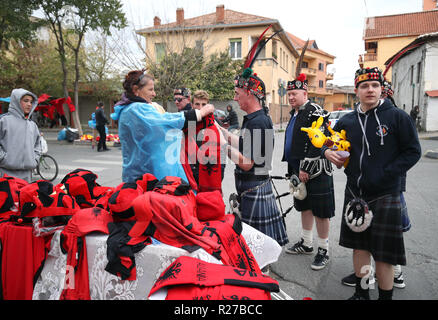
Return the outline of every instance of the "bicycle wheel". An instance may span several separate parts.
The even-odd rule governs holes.
[[[42,155],[41,155],[37,169],[38,174],[45,180],[49,181],[53,181],[57,177],[58,173],[58,165],[56,161],[53,157],[49,155],[44,154]]]

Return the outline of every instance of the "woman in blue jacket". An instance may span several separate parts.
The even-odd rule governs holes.
[[[115,112],[111,115],[112,119],[117,120],[119,128],[119,136],[122,148],[123,166],[122,178],[123,182],[134,182],[144,174],[149,173],[153,174],[158,180],[166,176],[176,176],[188,181],[186,174],[180,160],[182,131],[189,121],[201,121],[203,117],[215,111],[213,106],[207,107],[200,110],[192,110],[182,113],[161,113],[152,105],[152,100],[155,96],[153,77],[146,74],[141,70],[136,70],[128,73],[123,84],[125,90],[121,100],[115,106]]]

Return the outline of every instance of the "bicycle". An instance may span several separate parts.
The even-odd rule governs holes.
[[[38,166],[34,169],[34,173],[38,174],[43,180],[51,181],[55,180],[59,172],[59,168],[57,162],[53,156],[47,154],[48,150],[47,143],[43,137],[41,136],[42,153],[38,162]]]
[[[41,176],[44,180],[51,181],[55,180],[58,175],[59,170],[58,165],[55,159],[51,156],[47,154],[42,154],[39,160],[38,165],[36,169],[37,174]]]

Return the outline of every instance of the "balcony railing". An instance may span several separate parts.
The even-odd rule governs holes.
[[[311,93],[316,93],[316,86],[310,85],[308,85],[308,92]]]
[[[313,68],[307,68],[303,67],[302,69],[301,67],[301,72],[307,75],[311,76],[315,76],[317,72],[317,70]]]
[[[333,80],[334,76],[334,74],[332,73],[327,73],[326,78],[328,80]]]
[[[364,61],[377,61],[377,54],[375,53],[365,53],[364,56]]]

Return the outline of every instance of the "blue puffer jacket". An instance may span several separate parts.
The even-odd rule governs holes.
[[[119,136],[122,148],[123,164],[123,169],[122,178],[123,182],[132,182],[139,178],[146,173],[151,173],[159,180],[167,176],[173,176],[188,180],[180,160],[182,131],[185,121],[184,113],[159,113],[151,104],[139,102],[133,102],[129,104],[116,106],[111,118],[118,121],[119,129]]]

